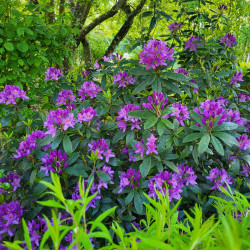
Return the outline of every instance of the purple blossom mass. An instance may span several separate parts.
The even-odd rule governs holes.
[[[17,228],[21,222],[21,220],[23,213],[23,209],[19,202],[20,201],[12,201],[8,203],[4,203],[0,205],[0,241],[3,239],[3,235],[6,234],[10,236],[11,238],[15,233]]]
[[[168,101],[168,97],[164,98],[164,94],[162,93],[153,91],[153,98],[150,96],[148,96],[148,99],[149,103],[142,103],[142,106],[147,109],[152,110],[156,109],[155,110],[158,116],[160,115],[160,110],[163,110],[165,106]]]
[[[88,78],[88,77],[90,74],[91,73],[87,70],[81,72],[84,78]]]
[[[78,117],[77,122],[82,123],[84,120],[84,122],[88,122],[93,119],[94,116],[97,116],[96,110],[91,107],[87,107],[86,109],[82,109],[82,111],[78,113],[77,117],[77,119]]]
[[[19,148],[16,152],[16,153],[13,157],[17,159],[25,157],[30,154],[32,153],[32,152],[37,146],[36,140],[39,138],[44,139],[46,135],[43,131],[37,130],[38,131],[34,131],[29,135],[27,136],[26,140],[21,142],[19,146]]]
[[[239,93],[238,97],[240,102],[248,102],[246,101],[250,100],[250,96],[246,95],[248,94],[243,93]]]
[[[242,171],[239,173],[245,174],[246,177],[249,177],[250,175],[250,165],[246,165],[248,166],[243,166],[243,171]]]
[[[238,148],[241,149],[246,150],[250,148],[250,138],[249,140],[247,135],[241,135],[240,137],[236,137],[236,138],[239,143]]]
[[[105,156],[105,160],[108,164],[109,160],[109,158],[115,157],[116,156],[112,153],[112,149],[108,148],[108,143],[104,140],[106,139],[98,139],[97,141],[93,141],[93,142],[88,144],[88,145],[90,149],[94,154],[97,153],[98,160],[99,159],[103,159],[103,156]]]
[[[162,117],[166,119],[167,119],[171,116],[174,116],[182,126],[185,126],[184,121],[184,120],[189,119],[189,117],[190,111],[189,113],[188,108],[180,103],[175,103],[171,105],[171,106],[175,108],[175,111],[171,113],[164,116]]]
[[[3,103],[6,105],[11,104],[15,105],[17,100],[17,98],[21,98],[23,100],[28,99],[30,98],[26,96],[26,92],[23,90],[18,86],[9,85],[5,85],[4,91],[0,92],[0,104]]]
[[[232,81],[231,79],[230,85],[234,84],[237,85],[238,83],[238,81],[244,81],[243,78],[243,76],[241,72],[235,72],[233,78],[232,76]]]
[[[63,153],[62,155],[60,148],[59,150],[55,149],[55,150],[49,152],[49,154],[46,154],[44,158],[41,159],[42,163],[41,170],[45,171],[45,175],[48,176],[50,172],[57,172],[58,174],[62,174],[63,170],[64,167],[65,169],[68,165],[67,161],[66,163],[67,157],[66,153]]]
[[[166,196],[166,187],[168,188],[169,200],[170,202],[173,199],[179,200],[181,198],[180,194],[184,191],[181,189],[184,185],[188,186],[189,185],[193,185],[197,184],[195,180],[196,180],[197,177],[194,172],[192,168],[187,165],[185,166],[182,164],[181,166],[177,166],[179,173],[170,173],[167,171],[164,172],[162,171],[157,174],[156,174],[154,178],[149,178],[149,182],[148,186],[149,190],[149,196],[157,198],[157,194],[155,190],[159,191],[161,194]]]
[[[94,69],[96,70],[100,68],[100,66],[97,60],[96,60],[94,64]]]
[[[197,47],[201,45],[202,45],[202,43],[194,42],[197,41],[201,41],[201,39],[197,36],[193,37],[192,35],[186,43],[185,41],[185,48],[184,48],[185,50],[189,49],[190,53],[192,51],[196,51]]]
[[[13,173],[11,173],[9,174],[4,177],[0,178],[0,183],[10,183],[8,184],[12,185],[12,191],[17,191],[15,190],[19,187],[21,187],[20,184],[20,178],[17,174]]]
[[[153,39],[154,40],[150,40],[147,44],[145,44],[143,49],[139,55],[141,59],[139,63],[145,63],[146,65],[146,69],[152,68],[155,70],[159,67],[164,65],[167,66],[166,60],[169,60],[174,61],[174,59],[172,56],[174,52],[173,48],[169,49],[164,41],[160,40],[160,41]]]
[[[168,30],[173,31],[181,30],[182,28],[182,27],[181,23],[178,23],[174,22],[176,23],[172,23],[168,26]]]
[[[52,67],[50,67],[50,69],[49,67],[45,73],[45,81],[52,80],[57,80],[63,75],[60,71],[60,69],[56,69]]]
[[[146,152],[146,155],[153,153],[157,154],[158,156],[158,152],[156,150],[157,147],[155,143],[157,139],[152,133],[151,136],[148,138],[147,139],[148,143],[147,141],[146,145],[148,148]]]
[[[219,6],[218,9],[223,12],[224,11],[225,11],[229,8],[225,5],[223,4]]]
[[[72,103],[74,101],[76,97],[74,96],[72,91],[68,90],[62,90],[61,93],[60,91],[56,100],[57,101],[56,105],[61,105],[59,104],[66,105],[68,103]]]
[[[60,128],[60,129],[65,131],[66,130],[70,127],[74,128],[75,123],[74,114],[69,112],[68,110],[63,110],[59,108],[56,110],[51,110],[47,116],[46,118],[46,122],[44,124],[44,128],[46,128],[47,126],[48,130],[44,133],[47,134],[52,134],[52,137],[55,137],[57,129]]]
[[[221,186],[227,189],[227,187],[226,183],[228,184],[232,184],[232,177],[228,175],[226,171],[224,169],[220,170],[218,168],[214,168],[209,172],[209,176],[205,177],[213,183],[213,185],[211,189],[216,189],[220,191],[221,191],[220,188]]]
[[[97,85],[92,81],[88,81],[84,82],[79,90],[80,101],[86,99],[86,97],[90,97],[90,99],[91,99],[95,98],[100,91],[101,91],[101,87],[98,85]]]
[[[113,84],[116,84],[118,81],[119,85],[118,88],[123,87],[125,88],[126,86],[127,85],[135,83],[136,79],[132,76],[128,76],[127,74],[128,73],[124,71],[124,72],[119,71],[119,73],[118,74],[114,76],[114,80]]]
[[[101,190],[101,188],[109,189],[108,188],[108,184],[114,184],[114,182],[112,180],[114,176],[114,172],[115,173],[111,168],[112,167],[109,167],[105,165],[104,165],[101,170],[100,168],[97,170],[101,171],[100,170],[108,174],[111,180],[111,181],[107,183],[108,182],[105,182],[100,179],[99,179],[97,184],[96,185],[98,192],[99,194]]]
[[[224,43],[226,47],[231,47],[235,46],[236,42],[236,37],[233,35],[231,34],[227,34],[221,38],[220,43]]]
[[[131,111],[140,110],[139,106],[137,105],[132,104],[128,104],[121,108],[118,112],[118,117],[116,117],[116,120],[119,121],[118,124],[118,128],[122,130],[125,132],[128,125],[131,125],[131,130],[138,129],[140,130],[139,122],[141,119],[134,118],[129,116],[128,113]]]
[[[129,168],[126,172],[122,172],[121,176],[120,177],[120,190],[117,192],[119,193],[123,192],[122,191],[125,187],[129,187],[133,189],[135,189],[140,186],[140,182],[139,181],[141,177],[141,175],[139,169],[136,173],[135,169]]]

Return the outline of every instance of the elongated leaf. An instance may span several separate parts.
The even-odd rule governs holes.
[[[217,137],[223,141],[225,141],[230,144],[239,145],[239,142],[231,135],[227,133],[223,132],[213,132],[213,135]]]
[[[73,150],[72,147],[72,143],[68,135],[65,135],[63,139],[63,147],[66,154],[69,155],[71,154]]]
[[[198,150],[199,154],[201,154],[207,150],[210,140],[210,136],[209,134],[205,134],[201,139],[201,140],[198,145]]]
[[[125,206],[126,206],[131,203],[134,197],[134,191],[133,191],[131,192],[127,195],[127,196],[125,200]]]
[[[163,134],[164,130],[164,124],[161,120],[157,125],[157,131],[160,136]]]
[[[139,168],[141,173],[142,177],[146,177],[149,172],[151,165],[151,157],[146,157],[141,164]]]
[[[135,208],[138,214],[142,214],[143,210],[143,202],[139,193],[137,192],[135,193],[134,202]]]
[[[184,143],[187,142],[193,141],[200,138],[205,134],[203,133],[194,133],[190,134],[185,137],[183,141]]]
[[[213,131],[225,131],[229,130],[228,131],[237,129],[238,125],[234,123],[230,122],[225,122],[219,125],[214,128],[213,127]]]
[[[158,76],[154,75],[150,75],[147,79],[147,80],[140,84],[134,89],[133,94],[136,94],[146,89],[147,86],[151,85],[156,78]]]
[[[215,149],[220,155],[224,156],[224,150],[222,144],[220,142],[215,136],[211,135],[211,141]]]
[[[113,139],[113,143],[116,143],[122,139],[125,135],[125,132],[124,134],[122,130],[119,130],[115,135]]]
[[[169,71],[170,72],[168,72],[164,75],[168,78],[179,81],[188,81],[189,79],[188,77],[182,74]]]
[[[128,113],[128,117],[129,116],[136,118],[149,119],[151,117],[156,117],[156,115],[149,111],[143,111],[137,110],[139,111],[131,111]]]
[[[192,117],[195,121],[201,125],[202,125],[202,117],[197,113],[193,111],[190,111],[190,113]]]
[[[54,200],[49,200],[45,201],[39,201],[36,203],[42,204],[40,205],[45,206],[52,207],[65,209],[65,207],[61,204],[58,202]]]
[[[54,139],[54,141],[53,141],[51,146],[52,150],[56,149],[59,145],[61,142],[63,138],[63,134],[61,133],[57,135]]]
[[[102,181],[107,183],[111,181],[111,178],[110,177],[106,172],[102,171],[96,171],[97,175]]]
[[[144,129],[148,129],[155,125],[158,120],[158,117],[153,117],[149,119],[145,122],[144,127]]]
[[[162,118],[161,120],[167,128],[171,129],[175,129],[174,128],[173,122],[172,124],[169,120]]]
[[[179,171],[175,164],[174,163],[170,161],[164,161],[166,160],[163,161],[165,165],[166,165],[172,170],[175,172],[179,173]]]

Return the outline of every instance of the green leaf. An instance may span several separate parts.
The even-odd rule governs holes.
[[[75,162],[78,158],[79,156],[79,152],[77,152],[73,153],[67,160],[69,166],[70,165]]]
[[[223,132],[213,132],[212,134],[217,137],[223,141],[225,141],[230,144],[239,145],[239,142],[231,135],[227,133]]]
[[[134,191],[133,191],[129,193],[125,199],[125,206],[126,206],[131,203],[134,197],[134,193],[135,195]]]
[[[24,61],[22,59],[18,59],[18,63],[21,67],[22,66],[24,65]]]
[[[190,111],[190,113],[193,119],[201,125],[202,125],[202,119],[201,115],[200,115],[197,113],[193,111]]]
[[[230,130],[228,131],[233,130],[234,130],[238,128],[238,125],[234,123],[230,122],[225,122],[219,125],[214,128],[213,127],[213,131],[225,131]]]
[[[30,234],[26,223],[23,217],[22,219],[22,223],[24,231],[24,237],[26,245],[28,249],[28,250],[32,250],[31,240],[30,238]]]
[[[145,158],[144,159],[140,166],[139,167],[141,174],[143,178],[146,177],[149,172],[149,171],[151,167],[151,157],[149,156]]]
[[[82,164],[77,164],[72,167],[68,167],[63,170],[66,173],[73,176],[77,176],[88,177],[87,173],[85,172],[84,167],[85,166],[82,162]]]
[[[161,120],[157,125],[157,131],[160,136],[163,134],[164,130],[165,126],[164,128],[164,124]]]
[[[199,154],[201,154],[207,150],[210,140],[210,136],[209,134],[205,134],[201,139],[201,140],[198,145],[198,150]]]
[[[24,30],[26,29],[22,28],[17,28],[17,32],[18,36],[20,36],[24,34]]]
[[[156,78],[158,76],[154,75],[150,75],[147,79],[147,80],[140,84],[134,89],[133,94],[136,94],[146,89],[146,87],[152,84]]]
[[[45,201],[38,201],[37,203],[42,205],[43,206],[53,207],[58,208],[65,209],[65,207],[61,204],[58,202],[54,200],[49,200]]]
[[[69,155],[71,154],[73,150],[72,147],[72,143],[68,135],[65,135],[63,139],[63,147],[66,154]]]
[[[189,81],[189,78],[186,76],[182,74],[169,71],[170,72],[168,72],[164,75],[168,78],[179,81]]]
[[[180,157],[183,159],[187,157],[192,151],[192,147],[190,146],[186,146],[188,147],[185,147],[183,151],[181,153]]]
[[[172,129],[173,131],[174,127],[173,122],[172,124],[169,120],[162,118],[161,120],[167,128]]]
[[[175,172],[179,173],[179,171],[175,164],[173,162],[164,160],[165,161],[163,161],[165,165],[166,165],[172,170]]]
[[[103,171],[98,171],[100,170],[96,171],[97,175],[102,181],[107,183],[111,181],[111,179],[109,175],[105,172]]]
[[[63,134],[61,133],[60,132],[57,136],[56,134],[56,138],[55,136],[53,143],[52,141],[51,149],[53,150],[57,148],[61,142],[63,138]]]
[[[22,52],[27,52],[29,48],[28,44],[24,41],[25,42],[18,43],[17,46],[18,50]]]
[[[118,130],[118,131],[115,135],[113,139],[113,143],[116,143],[122,139],[125,135],[125,132],[124,134],[122,130]]]
[[[220,142],[215,136],[211,135],[211,141],[215,149],[220,155],[224,156],[224,150],[222,144]]]
[[[145,122],[144,127],[144,129],[148,129],[155,125],[158,120],[158,117],[153,117],[151,118]]]
[[[40,146],[38,147],[41,147],[47,145],[53,141],[55,139],[51,137],[53,136],[52,135],[48,135],[43,139],[42,139],[38,145]]]
[[[147,111],[142,111],[139,110],[135,111],[131,111],[128,113],[128,117],[129,116],[136,118],[149,119],[151,117],[155,117],[155,114],[151,113],[153,112]]]
[[[183,140],[184,143],[188,142],[193,141],[200,138],[205,134],[203,133],[192,133],[188,135],[183,139]]]
[[[135,193],[134,202],[135,208],[138,214],[142,214],[143,210],[143,202],[141,198],[139,193],[137,192]]]
[[[5,49],[9,51],[13,51],[14,49],[14,47],[12,43],[11,42],[8,42],[4,43],[4,45]]]

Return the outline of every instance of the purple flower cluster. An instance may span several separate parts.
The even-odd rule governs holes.
[[[220,43],[225,43],[225,46],[228,47],[233,47],[236,43],[236,37],[233,35],[231,34],[227,34],[221,38]]]
[[[115,54],[115,58],[114,56],[111,52],[109,57],[104,56],[103,58],[102,56],[102,58],[104,62],[109,62],[115,59],[116,57],[116,61],[117,63],[122,59],[122,55],[120,55],[117,53]]]
[[[116,156],[112,153],[112,149],[108,148],[108,143],[104,140],[106,139],[98,139],[97,141],[93,141],[93,142],[88,144],[88,145],[90,149],[94,154],[97,153],[98,160],[99,159],[103,159],[103,156],[105,156],[105,160],[108,164],[109,160],[109,158],[115,157]]]
[[[180,193],[184,192],[181,188],[185,185],[187,186],[189,185],[193,185],[197,184],[195,180],[196,180],[197,176],[195,174],[192,168],[193,167],[185,166],[182,164],[181,166],[177,166],[179,173],[170,173],[167,171],[164,172],[162,171],[157,174],[156,174],[154,178],[149,178],[149,182],[148,186],[149,190],[149,196],[157,198],[157,194],[155,190],[159,191],[162,195],[166,195],[166,187],[168,188],[169,200],[170,202],[174,197],[174,199],[179,200],[181,197]]]
[[[209,176],[205,177],[213,183],[212,190],[215,189],[219,189],[217,190],[221,191],[220,188],[221,186],[227,189],[227,187],[226,183],[228,184],[232,184],[232,177],[228,175],[226,171],[224,169],[220,170],[218,168],[214,168],[209,172]]]
[[[179,68],[173,71],[176,73],[179,73],[185,75],[189,77],[189,72],[182,68]],[[197,87],[193,89],[193,93],[198,93],[199,88],[198,87],[197,82],[193,79],[192,78],[189,82],[196,84]]]
[[[217,101],[221,106],[225,106],[229,103],[228,102],[224,97],[220,96],[218,98],[217,96]]]
[[[189,119],[189,115],[190,113],[187,107],[183,105],[180,103],[175,103],[171,105],[174,109],[175,107],[175,111],[171,113],[164,116],[162,117],[166,119],[168,119],[170,116],[174,116],[182,126],[185,126],[184,121],[184,120]]]
[[[230,85],[234,84],[236,85],[239,83],[236,81],[244,81],[243,78],[243,76],[241,72],[235,72],[234,75],[231,80]]]
[[[64,90],[60,92],[59,92],[58,96],[56,100],[57,102],[56,104],[58,105],[63,104],[61,105],[66,105],[68,100],[70,104],[71,103],[75,100],[76,97],[74,96],[72,91],[68,90]]]
[[[109,176],[111,180],[111,181],[107,183],[108,182],[105,182],[100,179],[98,180],[98,184],[96,184],[96,187],[98,191],[99,194],[100,192],[102,187],[106,189],[108,189],[108,184],[114,184],[114,182],[112,180],[115,172],[111,169],[112,168],[105,165],[101,168],[103,169],[98,169],[99,171],[101,170],[109,175]]]
[[[48,155],[47,153],[44,158],[41,159],[42,163],[42,165],[40,169],[45,171],[45,175],[48,176],[49,176],[49,172],[57,172],[58,174],[62,174],[62,167],[66,168],[68,165],[67,161],[66,163],[67,157],[66,153],[63,153],[62,155],[60,148],[59,150],[55,149],[55,150],[50,151]]]
[[[16,227],[21,223],[21,219],[23,214],[23,208],[20,204],[19,201],[12,201],[8,203],[4,203],[0,205],[0,242],[3,238],[3,234],[7,233],[11,238],[15,233],[16,229]]]
[[[237,124],[239,125],[237,126],[243,126],[247,123],[247,119],[245,119],[241,117],[239,112],[235,110],[234,111],[230,109],[226,110],[225,112],[227,115],[227,121],[236,123]]]
[[[249,140],[247,135],[241,135],[240,137],[236,137],[236,138],[239,143],[238,148],[241,149],[246,150],[250,148],[250,138]]]
[[[225,5],[223,4],[219,6],[218,9],[223,12],[224,11],[225,11],[229,8]]]
[[[120,191],[119,189],[118,193],[121,193],[124,188],[128,186],[133,189],[135,189],[140,186],[140,182],[139,181],[141,177],[141,175],[139,169],[136,173],[135,169],[129,168],[126,172],[122,172],[121,176],[120,177]]]
[[[248,166],[243,166],[243,171],[239,172],[245,174],[246,177],[249,177],[250,175],[250,165],[246,165]]]
[[[34,131],[29,135],[27,136],[26,140],[21,142],[19,146],[19,149],[17,151],[17,155],[16,153],[13,157],[17,159],[25,157],[30,154],[32,153],[32,152],[37,146],[36,140],[39,138],[43,139],[46,135],[43,131],[37,130],[38,131]]]
[[[98,85],[97,85],[92,81],[88,81],[84,82],[79,90],[79,92],[80,100],[84,100],[87,98],[85,97],[90,97],[90,99],[91,99],[95,98],[100,91],[101,91],[101,87]]]
[[[88,77],[90,74],[91,73],[87,70],[85,71],[83,71],[81,72],[84,78],[88,78]]]
[[[182,27],[181,23],[178,23],[174,22],[176,23],[172,23],[168,26],[168,30],[173,31],[181,30],[182,28]]]
[[[100,66],[97,60],[96,60],[94,64],[94,69],[96,70],[100,68]]]
[[[9,85],[5,85],[4,91],[0,92],[0,103],[3,103],[7,105],[10,104],[16,104],[16,100],[17,98],[21,98],[23,100],[28,99],[30,98],[26,96],[26,92],[23,90],[18,86]]]
[[[147,109],[151,110],[155,109],[158,116],[159,114],[160,116],[160,110],[163,110],[168,100],[168,97],[164,98],[164,94],[162,93],[153,91],[153,98],[150,96],[148,96],[148,99],[149,103],[142,103],[142,106]]]
[[[15,190],[19,187],[21,187],[20,184],[20,178],[17,174],[13,173],[9,173],[11,174],[5,176],[1,178],[0,179],[0,183],[8,183],[13,186],[13,190],[11,191],[17,191]],[[1,187],[0,189],[0,194],[1,192]]]
[[[50,67],[50,69],[49,67],[45,73],[45,81],[52,80],[57,80],[63,75],[60,71],[60,69],[56,69],[52,67]]]
[[[164,60],[169,60],[174,61],[174,59],[172,56],[174,52],[173,48],[169,49],[164,41],[160,40],[160,41],[153,39],[148,42],[148,43],[144,45],[143,51],[138,55],[141,59],[139,63],[145,63],[146,65],[146,69],[152,68],[155,70],[156,68],[164,65],[167,66],[167,64]]]
[[[197,47],[201,45],[202,45],[202,43],[194,42],[197,41],[201,41],[201,39],[197,36],[193,37],[195,36],[191,36],[187,42],[185,42],[185,48],[184,48],[185,50],[189,49],[190,53],[192,51],[196,51]]]
[[[240,102],[248,102],[246,101],[250,100],[250,96],[246,95],[248,94],[243,93],[239,93],[238,97]]]
[[[147,148],[146,155],[153,153],[157,154],[158,156],[158,152],[156,150],[157,147],[155,143],[157,139],[152,133],[151,136],[148,138],[147,139],[148,142],[146,144]],[[136,149],[135,152],[136,154],[139,153],[141,157],[142,158],[143,158],[145,147],[143,145],[144,143],[142,139],[140,144],[140,142],[137,142],[135,145]]]
[[[135,83],[136,79],[131,75],[132,76],[128,76],[127,72],[123,71],[125,72],[118,71],[120,72],[118,74],[114,76],[114,80],[113,84],[116,84],[118,81],[119,85],[118,88],[123,87],[125,88],[126,86],[127,85]]]
[[[135,162],[136,158],[134,154],[135,153],[133,149],[127,147],[129,146],[125,145],[121,153],[124,154],[128,155],[129,158],[128,161],[133,162]]]
[[[96,110],[91,107],[87,107],[86,109],[82,109],[82,111],[78,113],[77,117],[78,119],[76,120],[80,123],[82,123],[84,120],[84,122],[88,122],[95,116],[97,116]]]
[[[74,128],[75,122],[74,118],[74,114],[69,112],[68,110],[63,110],[59,108],[56,110],[51,110],[47,116],[46,118],[46,122],[44,124],[44,128],[46,128],[47,126],[48,129],[45,134],[52,134],[52,137],[54,137],[58,128],[57,126],[58,124],[60,128],[65,131],[66,130],[70,127]]]
[[[129,116],[128,113],[131,111],[139,110],[140,109],[138,105],[131,104],[127,104],[129,105],[126,105],[119,110],[118,113],[119,116],[115,119],[119,121],[118,124],[118,128],[124,131],[125,133],[127,126],[131,124],[131,130],[135,129],[135,128],[140,130],[141,129],[139,125],[139,123],[140,119],[134,118]]]

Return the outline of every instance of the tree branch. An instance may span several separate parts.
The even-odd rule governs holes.
[[[113,39],[107,50],[105,51],[104,56],[109,56],[109,54],[114,52],[114,51],[118,45],[127,34],[133,23],[133,19],[134,19],[136,15],[138,15],[140,11],[141,11],[147,0],[141,0],[140,4],[135,8],[135,10],[128,15],[126,20],[123,25],[117,33]]]
[[[80,34],[77,40],[77,44],[79,45],[80,41],[82,41],[86,35],[98,25],[104,21],[114,16],[119,10],[126,2],[128,0],[118,0],[118,1],[110,10],[98,17],[90,23],[90,24],[80,31]]]

